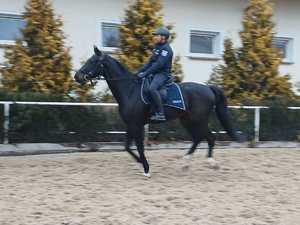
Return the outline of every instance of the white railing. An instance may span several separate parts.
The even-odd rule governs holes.
[[[263,109],[267,109],[270,107],[262,106],[229,106],[229,108],[240,109],[253,109],[255,110],[254,117],[254,140],[256,143],[259,142],[260,132],[260,110]],[[293,110],[299,110],[300,108],[300,107],[288,107],[288,109]]]
[[[104,107],[111,106],[116,107],[119,105],[116,103],[86,103],[64,102],[33,102],[11,101],[0,101],[0,104],[4,105],[4,120],[3,124],[4,136],[3,144],[8,144],[9,143],[9,139],[8,132],[9,134],[10,114],[10,105],[14,104],[19,105],[37,105],[70,106],[100,106]],[[259,142],[260,123],[260,110],[263,109],[267,109],[270,107],[262,106],[229,106],[229,108],[238,109],[253,109],[255,110],[254,117],[254,140],[255,142]],[[145,137],[146,141],[148,141],[149,135],[149,125],[145,125],[145,133],[146,131]],[[293,110],[299,110],[300,108],[300,107],[288,107],[288,109]],[[125,133],[123,132],[117,132],[120,133]]]
[[[14,104],[19,105],[44,105],[63,106],[115,106],[115,107],[119,105],[115,103],[87,103],[59,102],[33,102],[13,101],[0,101],[0,104],[4,105],[4,116],[3,129],[4,135],[3,144],[7,144],[9,143],[9,139],[8,132],[9,134],[10,115],[10,105]]]

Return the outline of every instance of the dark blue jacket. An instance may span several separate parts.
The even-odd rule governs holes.
[[[145,76],[152,74],[163,73],[170,76],[172,67],[173,52],[168,42],[164,44],[156,44],[155,47],[152,52],[152,55],[148,63],[144,65],[141,69],[139,69],[138,73],[143,72],[145,73]]]

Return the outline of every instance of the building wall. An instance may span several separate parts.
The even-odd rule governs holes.
[[[296,28],[299,27],[300,16],[299,12],[300,6],[300,1],[296,0],[290,0],[286,1],[276,0],[274,10],[274,20],[277,25],[276,28],[277,36],[290,37],[294,39],[293,44],[293,48],[292,52],[293,56],[293,64],[284,64],[279,68],[283,74],[290,74],[292,78],[293,83],[300,81],[300,29]]]
[[[4,13],[8,12],[9,13],[21,13],[19,12],[23,11],[25,1],[23,0],[17,1],[19,0],[0,0],[0,13]],[[2,48],[0,48],[0,62],[3,62],[4,58],[4,49]]]
[[[66,45],[71,47],[71,52],[73,59],[73,64],[76,69],[81,65],[82,61],[86,60],[92,53],[93,48],[93,44],[100,45],[100,34],[101,22],[102,20],[115,21],[121,21],[123,10],[126,6],[126,0],[114,0],[110,1],[100,0],[91,0],[87,1],[77,0],[53,0],[55,10],[56,14],[63,16],[64,26],[64,30],[67,38]],[[15,12],[19,13],[23,11],[26,0],[0,0],[0,12]]]
[[[222,62],[220,59],[213,59],[193,58],[189,57],[189,33],[190,29],[197,29],[205,31],[213,31],[220,32],[220,38],[229,37],[233,39],[237,47],[239,44],[239,39],[238,32],[241,28],[241,22],[243,10],[247,4],[248,0],[229,0],[225,1],[215,0],[163,0],[165,21],[174,25],[174,29],[177,34],[177,38],[172,45],[176,54],[180,54],[185,76],[185,81],[193,81],[202,82],[206,81],[211,73],[214,66]],[[71,46],[71,51],[74,67],[78,68],[82,62],[92,54],[93,44],[101,45],[101,21],[121,22],[124,14],[124,10],[127,6],[127,0],[91,0],[87,1],[77,0],[53,0],[56,12],[64,17],[64,27],[67,38],[67,46]],[[293,64],[283,64],[280,68],[281,72],[291,74],[293,82],[300,80],[300,30],[298,29],[300,17],[300,1],[294,0],[274,0],[274,8],[275,14],[274,19],[277,25],[276,29],[278,33],[277,36],[294,38],[293,49]],[[25,0],[0,0],[0,12],[6,11],[13,12],[22,12]],[[1,59],[1,50],[0,52],[0,61]]]
[[[190,81],[206,81],[209,77],[214,66],[221,62],[221,60],[196,58],[189,57],[189,33],[190,29],[198,29],[204,31],[213,31],[221,33],[221,40],[226,36],[237,40],[238,35],[236,31],[241,27],[240,22],[243,8],[246,4],[246,1],[242,0],[218,1],[220,0],[192,0],[188,1],[172,0],[164,0],[164,13],[167,22],[175,22],[175,29],[177,36],[174,45],[175,52],[181,55],[185,76],[185,80]]]
[[[188,1],[174,0],[164,0],[164,13],[166,21],[174,23],[177,34],[177,38],[174,44],[175,51],[182,56],[182,61],[185,74],[185,80],[190,81],[206,81],[211,73],[213,67],[221,62],[221,60],[211,60],[197,59],[188,57],[188,51],[189,29],[197,28],[201,30],[216,31],[221,33],[221,38],[228,37],[233,39],[235,46],[239,46],[240,42],[238,33],[242,28],[241,22],[243,10],[246,6],[248,2],[247,0],[230,0],[226,1],[212,0],[192,0]],[[292,74],[292,82],[300,81],[300,30],[296,28],[299,26],[300,16],[298,12],[300,8],[300,1],[294,0],[276,0],[274,3],[274,20],[276,24],[276,36],[293,38],[293,64],[281,64],[280,71],[284,74]]]

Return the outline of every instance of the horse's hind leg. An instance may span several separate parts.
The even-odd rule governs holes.
[[[207,137],[206,137],[208,144],[209,147],[207,157],[209,158],[213,158],[213,149],[215,145],[215,139],[216,139],[215,137],[210,130],[209,130],[207,134]]]
[[[193,143],[189,150],[186,154],[186,156],[190,156],[193,155],[193,154],[195,151],[197,147],[201,141],[201,138],[197,137],[193,138]]]
[[[190,158],[191,156],[195,151],[197,147],[203,138],[203,137],[201,133],[203,132],[199,131],[200,127],[200,124],[196,123],[198,122],[194,122],[187,120],[181,120],[182,125],[183,125],[190,135],[191,135],[193,144],[192,145],[188,152],[185,154],[185,158]]]
[[[209,147],[207,155],[208,159],[208,162],[212,168],[218,168],[218,163],[213,158],[213,149],[215,145],[215,137],[211,132],[208,127],[208,122],[207,120],[203,121],[194,122],[183,120],[181,122],[188,132],[192,137],[193,144],[187,153],[184,157],[185,158],[190,160],[191,156],[195,151],[200,142],[204,139],[206,139],[208,143]],[[188,166],[183,167],[187,169]],[[202,125],[206,124],[205,125],[205,126]]]
[[[184,127],[190,135],[191,135],[193,144],[192,145],[188,152],[184,155],[183,159],[185,160],[184,164],[182,168],[185,171],[189,169],[190,160],[197,147],[201,141],[202,139],[201,135],[199,131],[200,127],[198,123],[190,120],[186,120],[182,119],[181,122]]]
[[[208,158],[208,162],[211,168],[217,169],[219,168],[219,164],[218,163],[213,157],[213,149],[215,145],[215,139],[216,139],[214,135],[212,134],[210,130],[208,130],[207,137],[206,137],[209,147],[207,156]]]
[[[215,145],[215,137],[208,128],[207,121],[199,122],[192,122],[182,121],[183,126],[184,126],[192,137],[193,144],[189,150],[186,155],[192,155],[201,141],[204,139],[206,139],[209,147],[207,156],[208,158],[212,158],[213,156],[213,149]],[[203,128],[203,124],[206,124],[205,128],[204,126]],[[201,126],[202,124],[202,128]]]

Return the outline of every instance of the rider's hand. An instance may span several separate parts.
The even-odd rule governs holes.
[[[144,78],[146,76],[145,72],[141,72],[136,75],[140,78]]]

